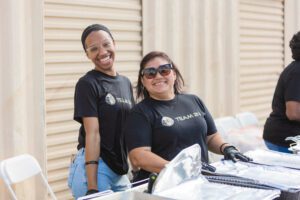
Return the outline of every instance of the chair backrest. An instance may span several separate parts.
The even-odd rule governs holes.
[[[214,120],[218,133],[222,135],[223,136],[227,135],[226,134],[226,133],[222,126],[219,118],[218,118]]]
[[[224,134],[228,134],[231,130],[236,129],[242,128],[241,127],[241,126],[236,118],[235,118],[231,116],[225,116],[227,117],[222,117],[215,120],[216,125],[218,130],[219,131]]]
[[[239,122],[240,123],[242,127],[251,126],[258,126],[259,124],[258,120],[255,114],[251,112],[244,112],[236,114],[236,117]]]
[[[17,156],[1,161],[0,166],[0,176],[4,181],[4,182],[8,188],[13,199],[17,199],[16,195],[11,186],[13,184],[21,182],[29,178],[39,174],[40,175],[50,194],[53,199],[57,199],[56,198],[45,177],[42,172],[39,164],[36,159],[32,156],[28,154],[25,154]]]

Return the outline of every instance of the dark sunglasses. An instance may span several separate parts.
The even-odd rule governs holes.
[[[157,68],[152,67],[146,68],[143,69],[141,73],[141,75],[146,77],[147,79],[151,79],[155,78],[155,77],[157,74],[158,73],[163,76],[165,76],[169,75],[171,71],[173,68],[172,64],[168,63],[168,64],[161,65]]]

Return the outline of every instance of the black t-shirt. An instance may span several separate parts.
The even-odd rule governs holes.
[[[126,124],[125,133],[125,138],[128,149],[128,152],[134,148],[147,146],[150,147],[152,152],[169,161],[173,159],[179,152],[185,148],[197,143],[201,146],[201,151],[202,161],[208,162],[208,151],[206,141],[207,136],[217,132],[214,122],[209,112],[202,101],[197,97],[193,95],[183,94],[178,94],[173,100],[165,101],[161,101],[148,98],[145,99],[135,106],[131,111]],[[134,181],[140,180],[148,177],[149,173],[145,171],[141,170],[138,176]]]
[[[98,117],[100,125],[101,144],[100,155],[106,164],[117,174],[126,174],[128,170],[127,157],[127,152],[123,132],[125,121],[130,109],[133,107],[134,103],[131,84],[129,80],[125,77],[120,75],[114,76],[110,76],[95,70],[91,70],[78,81],[75,88],[74,107],[74,120],[78,121],[81,125],[79,132],[78,143],[77,149],[85,147],[85,131],[82,120],[83,117]]]
[[[272,111],[270,115],[266,121],[264,128],[263,138],[268,141],[275,144],[282,146],[288,147],[291,141],[285,141],[285,138],[291,136],[295,136],[300,134],[300,122],[295,121],[291,121],[287,118],[286,113],[286,108],[285,103],[288,101],[300,101],[300,61],[294,61],[284,69],[279,78],[274,94],[272,104]]]

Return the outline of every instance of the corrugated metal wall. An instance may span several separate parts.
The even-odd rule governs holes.
[[[240,111],[253,111],[257,116],[262,124],[271,111],[271,102],[278,77],[284,66],[284,7],[283,0],[241,0],[240,3],[240,71],[240,82],[239,86],[240,94]]]
[[[201,96],[206,102],[215,117],[233,114],[237,111],[251,111],[256,113],[261,121],[265,120],[270,111],[271,101],[278,76],[283,66],[283,35],[283,0],[231,0],[226,2],[217,0],[188,0],[184,2],[178,0],[150,1],[144,0],[143,5],[143,28],[144,32],[143,49],[146,53],[151,50],[163,50],[170,54],[179,65],[186,80],[188,90]],[[70,155],[76,151],[78,125],[72,120],[74,85],[80,76],[93,67],[85,56],[81,46],[80,38],[83,28],[92,23],[103,23],[110,27],[116,39],[117,51],[117,69],[123,74],[127,76],[135,83],[138,67],[142,54],[142,33],[141,0],[117,0],[113,1],[105,0],[45,0],[45,17],[46,101],[47,145],[48,171],[49,181],[59,198],[65,199],[70,197],[69,192],[66,197],[67,188],[66,181]]]
[[[168,53],[178,66],[186,82],[186,90],[201,97],[205,102],[213,116],[216,117],[233,114],[238,108],[238,86],[237,77],[239,76],[238,69],[239,53],[238,4],[238,0],[150,0],[145,0],[143,4],[143,48],[145,53],[154,50],[160,50]]]
[[[129,77],[133,83],[135,81],[139,63],[142,55],[141,1],[135,0],[45,0],[45,16],[44,20],[45,40],[45,61],[46,65],[45,69],[46,77],[45,83],[46,91],[46,115],[47,137],[47,159],[48,179],[52,187],[59,199],[70,199],[71,197],[67,187],[68,168],[71,154],[76,152],[78,129],[78,124],[73,121],[73,104],[74,86],[79,77],[94,67],[86,57],[83,51],[80,39],[83,29],[88,25],[94,23],[101,23],[107,25],[111,30],[115,38],[117,50],[116,59],[116,67],[119,72]]]

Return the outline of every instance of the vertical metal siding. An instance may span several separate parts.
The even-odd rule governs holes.
[[[239,77],[238,70],[239,57],[238,10],[238,1],[234,0],[184,0],[143,0],[143,24],[144,34],[143,47],[144,53],[154,50],[165,51],[174,61],[178,66],[185,80],[185,91],[195,94],[202,98],[210,111],[214,117],[233,114],[238,107],[238,84],[237,77]]]
[[[252,111],[257,115],[261,123],[263,123],[270,112],[271,108],[271,102],[278,77],[284,66],[284,6],[282,0],[241,0],[240,3],[240,80],[239,88],[240,92],[240,111]]]
[[[137,0],[117,0],[113,1],[107,0],[45,0],[45,16],[44,20],[45,42],[45,60],[46,114],[47,138],[47,164],[48,180],[59,199],[72,199],[70,192],[67,186],[68,168],[71,154],[76,152],[77,138],[79,125],[73,121],[73,103],[74,87],[79,77],[94,67],[87,58],[83,51],[80,39],[83,29],[88,25],[94,23],[101,23],[107,25],[111,30],[115,38],[117,47],[116,62],[116,68],[120,73],[129,77],[133,83],[135,81],[139,63],[142,55],[141,1]]]

